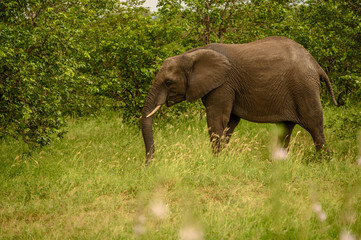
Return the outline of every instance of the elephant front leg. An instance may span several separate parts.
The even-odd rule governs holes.
[[[207,121],[209,134],[213,152],[214,154],[218,154],[224,147],[226,145],[231,134],[231,132],[229,132],[230,128],[228,126],[230,116],[222,113],[223,112],[218,112],[218,114],[215,112],[208,112],[207,110]],[[234,128],[232,124],[232,128],[232,132]]]
[[[231,114],[233,106],[234,98],[234,94],[226,85],[217,89],[217,91],[213,91],[204,97],[202,99],[204,106],[205,104],[207,115],[207,122],[210,139],[212,147],[213,153],[217,154],[222,150],[227,142],[227,138],[231,135],[236,125],[238,124],[239,118],[235,117],[233,120],[233,117],[230,125]]]
[[[210,129],[209,130],[210,140],[211,142],[212,150],[214,154],[218,154],[223,148],[222,139],[222,135],[220,135],[214,131]]]

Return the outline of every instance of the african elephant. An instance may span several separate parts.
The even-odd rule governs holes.
[[[320,99],[320,80],[325,82],[331,95],[334,104],[337,105],[329,78],[324,71],[308,51],[299,44],[287,38],[281,37],[269,37],[260,40],[244,44],[211,44],[190,50],[180,55],[166,59],[155,78],[142,111],[142,133],[146,149],[146,164],[150,161],[154,152],[154,143],[152,129],[153,115],[165,102],[168,107],[185,100],[190,102],[201,98],[206,109],[208,129],[214,153],[221,149],[221,139],[225,137],[229,139],[233,131],[241,119],[259,123],[277,123],[284,126],[285,132],[281,138],[286,149],[289,145],[291,133],[297,123],[311,134],[318,152],[325,143],[325,139],[323,131],[323,114]]]

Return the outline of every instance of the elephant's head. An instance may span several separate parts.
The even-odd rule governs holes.
[[[154,114],[165,102],[168,107],[185,100],[192,101],[202,97],[212,90],[223,84],[226,78],[226,75],[231,66],[227,57],[213,50],[200,48],[192,50],[180,55],[169,58],[165,60],[156,77],[148,95],[142,113],[142,132],[147,154],[146,163],[148,163],[154,152],[154,143],[152,129],[152,123]]]

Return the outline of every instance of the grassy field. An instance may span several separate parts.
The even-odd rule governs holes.
[[[341,113],[342,109],[325,108],[326,136],[331,155],[322,158],[316,155],[311,137],[306,131],[297,126],[294,131],[288,160],[276,161],[271,158],[277,128],[271,124],[257,124],[241,121],[227,148],[218,156],[212,156],[205,119],[187,113],[170,122],[159,120],[154,127],[155,133],[156,154],[151,166],[144,167],[145,154],[140,129],[136,126],[127,126],[118,115],[110,113],[95,119],[70,120],[68,132],[63,139],[31,155],[25,154],[27,146],[15,141],[0,143],[0,239],[361,239],[361,167],[356,163],[360,152],[354,128],[346,128],[336,115]]]

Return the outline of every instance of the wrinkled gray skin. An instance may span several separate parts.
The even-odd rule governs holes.
[[[323,131],[323,114],[320,99],[320,80],[324,81],[330,91],[333,102],[337,105],[329,79],[324,71],[307,50],[297,43],[289,39],[281,37],[269,37],[264,39],[245,44],[211,44],[188,51],[180,55],[166,59],[158,73],[147,98],[142,113],[142,132],[146,150],[146,164],[150,161],[154,152],[154,143],[152,129],[152,121],[157,107],[166,103],[168,107],[183,100],[192,101],[201,98],[206,108],[207,120],[213,150],[216,154],[221,148],[221,139],[228,139],[241,119],[259,123],[277,123],[284,126],[285,130],[284,135],[280,137],[285,148],[289,146],[290,137],[295,124],[299,124],[312,135],[317,151],[321,149],[325,143],[325,139]]]

